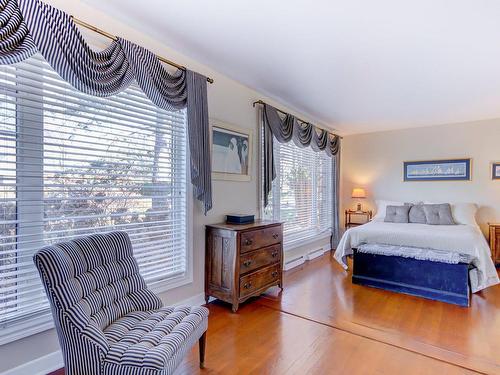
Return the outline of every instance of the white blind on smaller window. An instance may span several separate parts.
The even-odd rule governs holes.
[[[310,147],[300,148],[292,142],[281,144],[275,140],[274,149],[276,174],[268,206],[265,210],[265,216],[284,222],[284,244],[300,240],[313,239],[319,235],[331,233],[332,223],[332,159],[323,152],[315,152]]]
[[[187,271],[186,120],[185,111],[170,112],[157,108],[136,85],[117,95],[107,98],[98,98],[81,93],[60,78],[41,57],[37,56],[13,66],[0,66],[0,326],[48,310],[47,300],[32,260],[33,254],[43,246],[93,233],[121,230],[129,234],[142,275],[150,285],[156,282],[168,280],[183,274]]]

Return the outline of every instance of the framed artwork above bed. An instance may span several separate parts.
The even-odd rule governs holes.
[[[495,180],[500,180],[500,162],[493,162],[492,165],[492,179]]]
[[[423,161],[410,161],[404,162],[403,169],[404,177],[404,181],[467,181],[471,180],[471,158],[465,158],[463,159],[435,160]]]

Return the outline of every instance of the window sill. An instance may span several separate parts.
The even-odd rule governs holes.
[[[55,328],[53,318],[50,310],[45,312],[31,318],[26,318],[9,324],[4,327],[0,327],[0,346]],[[156,282],[147,287],[156,294],[164,293],[170,290],[193,282],[192,272],[189,272],[173,278]]]
[[[165,280],[158,281],[148,285],[148,288],[156,294],[164,293],[172,289],[180,287],[189,284],[193,282],[193,276],[191,272],[188,272],[181,275]]]
[[[40,333],[47,330],[54,328],[54,324],[50,310],[47,312],[35,317],[10,324],[6,327],[0,328],[0,346],[12,342],[16,341],[20,339]]]

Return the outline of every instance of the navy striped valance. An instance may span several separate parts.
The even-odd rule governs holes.
[[[95,51],[87,44],[79,30],[68,14],[38,0],[0,0],[0,64],[14,64],[30,57],[39,52],[59,75],[77,89],[87,94],[101,97],[112,96],[126,89],[134,79],[145,93],[157,106],[166,110],[176,110],[187,108],[188,131],[191,167],[191,179],[197,199],[203,202],[205,215],[212,207],[210,151],[206,76],[187,70],[178,70],[172,73],[165,69],[155,55],[146,49],[121,38],[114,41],[103,51]]]
[[[20,11],[15,1],[7,0],[0,0],[0,64],[12,64],[26,59],[32,56],[37,52],[36,47],[31,37],[28,33],[28,28],[24,22]]]

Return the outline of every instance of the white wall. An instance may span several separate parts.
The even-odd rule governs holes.
[[[211,69],[176,52],[161,44],[161,35],[156,40],[115,20],[107,15],[94,10],[83,2],[78,0],[46,0],[46,2],[81,19],[116,35],[120,35],[157,53],[201,73],[214,78],[215,83],[208,87],[209,112],[211,117],[244,128],[252,129],[257,140],[257,110],[252,107],[252,102],[261,99],[278,106],[284,107],[269,98]],[[192,284],[174,289],[161,296],[166,303],[173,303],[204,293],[204,225],[223,221],[225,213],[236,212],[253,213],[258,215],[258,199],[257,162],[257,148],[254,140],[253,153],[252,178],[250,182],[213,181],[213,191],[214,207],[205,218],[199,206],[196,202],[193,211],[194,257],[194,280]],[[54,330],[49,330],[0,347],[0,373],[6,370],[23,364],[59,350],[59,344]],[[294,114],[303,117],[299,112]],[[283,108],[292,113],[291,109]]]
[[[477,219],[484,232],[487,227],[487,223],[493,221],[500,222],[500,181],[491,180],[491,162],[500,160],[500,119],[435,126],[348,136],[344,138],[342,158],[342,208],[354,207],[356,200],[351,199],[350,195],[353,187],[365,187],[368,195],[366,202],[362,202],[366,207],[374,208],[374,199],[384,199],[401,201],[424,200],[439,202],[475,202],[480,206]],[[403,161],[463,158],[472,157],[472,181],[464,182],[403,182]]]

